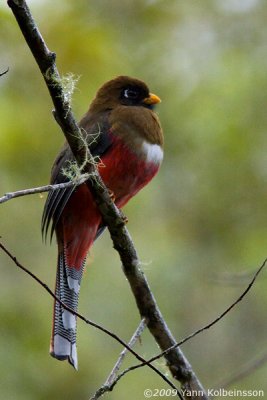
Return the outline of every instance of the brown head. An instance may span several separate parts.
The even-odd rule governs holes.
[[[89,115],[92,117],[106,112],[110,112],[110,123],[113,131],[119,136],[123,136],[126,141],[131,141],[133,137],[132,132],[137,133],[151,143],[163,144],[163,136],[158,117],[153,111],[154,106],[161,101],[158,96],[150,92],[147,85],[141,80],[127,76],[118,76],[104,84],[98,91],[89,108]]]
[[[105,83],[98,91],[94,99],[91,104],[89,111],[94,113],[101,111],[111,110],[119,105],[132,106],[141,106],[152,109],[154,105],[161,101],[159,97],[149,92],[147,85],[143,81],[127,76],[119,76]]]

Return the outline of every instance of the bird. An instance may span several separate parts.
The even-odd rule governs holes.
[[[88,110],[79,123],[81,134],[93,157],[100,176],[111,194],[116,206],[120,209],[150,181],[158,173],[163,157],[163,133],[158,115],[154,110],[155,104],[162,102],[158,96],[150,92],[147,85],[141,80],[127,76],[117,76],[100,87],[90,105]],[[57,270],[55,292],[56,297],[77,313],[80,287],[83,273],[88,253],[94,242],[106,228],[88,185],[84,183],[76,187],[72,186],[50,191],[47,197],[42,216],[42,234],[46,239],[50,228],[50,241],[55,233],[58,247]],[[67,360],[77,371],[78,363],[76,340],[77,324],[75,316],[55,301],[53,313],[52,331],[50,345],[50,355],[59,360]],[[55,184],[69,181],[70,177],[66,171],[76,162],[69,146],[66,141],[56,158],[52,167],[50,183]]]

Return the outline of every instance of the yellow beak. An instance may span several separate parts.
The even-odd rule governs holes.
[[[148,105],[151,105],[156,104],[161,102],[161,99],[156,95],[152,93],[151,94],[150,92],[149,97],[148,97],[143,100],[143,104],[144,103]]]

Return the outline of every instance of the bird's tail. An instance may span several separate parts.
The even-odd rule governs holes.
[[[78,364],[76,344],[76,317],[71,312],[66,310],[55,300],[54,306],[54,310],[52,334],[50,346],[50,354],[58,360],[64,360],[68,359],[69,363],[76,369],[78,368]],[[85,260],[84,261],[79,269],[74,268],[67,265],[64,252],[60,252],[58,256],[57,274],[55,294],[63,303],[73,310],[77,312],[80,286]]]

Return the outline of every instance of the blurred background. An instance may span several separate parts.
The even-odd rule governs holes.
[[[267,3],[262,0],[208,0],[204,2],[167,0],[89,0],[33,1],[29,5],[49,48],[57,53],[58,67],[62,74],[72,73],[79,77],[73,100],[73,109],[78,119],[84,114],[97,89],[102,83],[119,74],[127,74],[145,80],[152,91],[161,97],[162,102],[157,108],[165,134],[165,159],[159,174],[125,209],[129,222],[128,226],[143,264],[143,268],[162,312],[174,335],[179,340],[209,322],[228,307],[243,291],[257,268],[267,256],[267,31]],[[0,375],[1,397],[6,400],[61,399],[87,399],[105,381],[122,348],[113,339],[78,321],[79,372],[75,372],[69,365],[52,359],[48,354],[52,313],[52,299],[45,291],[11,262],[4,254],[0,252]],[[47,184],[52,163],[64,139],[51,114],[52,104],[41,76],[8,6],[3,1],[0,8],[0,72],[9,67],[9,73],[0,78],[0,166],[1,170],[0,193]],[[210,388],[236,374],[242,366],[264,354],[267,342],[267,272],[263,272],[246,298],[228,315],[214,327],[188,342],[182,348],[204,386]],[[107,231],[96,243],[90,257],[82,286],[79,312],[128,340],[139,323],[139,314]],[[20,261],[53,288],[55,280],[56,244],[43,244],[40,231],[40,222],[46,195],[35,195],[13,200],[1,205],[1,240]],[[106,398],[112,400],[143,399],[144,388],[168,388],[150,369],[141,369],[127,375]],[[267,390],[267,364],[233,385],[231,389]],[[136,349],[144,358],[156,354],[158,349],[152,337],[146,332]],[[135,358],[128,356],[124,368],[135,362]],[[164,361],[155,364],[165,372]]]

